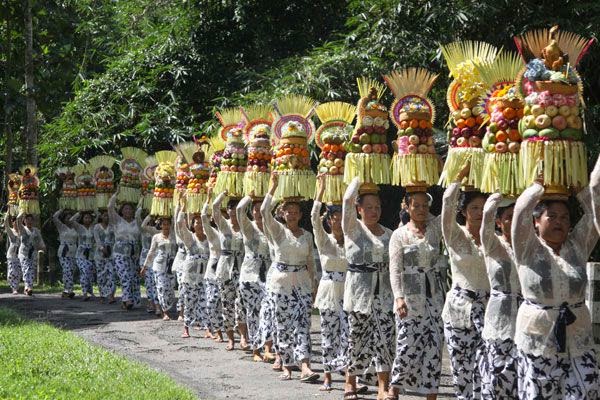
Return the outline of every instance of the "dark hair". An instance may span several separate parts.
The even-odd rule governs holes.
[[[410,215],[407,209],[406,209],[409,205],[414,196],[420,194],[424,194],[428,199],[428,203],[430,206],[433,200],[432,196],[428,193],[419,191],[420,192],[414,192],[412,193],[406,192],[404,197],[403,206],[399,213],[400,221],[401,225],[406,225],[410,220]]]
[[[227,204],[227,210],[234,209],[236,208],[238,203],[239,203],[239,200],[234,199],[230,199]]]
[[[128,206],[131,207],[132,211],[136,208],[135,207],[132,203],[126,202],[127,203],[123,203],[120,207],[119,206],[118,213],[121,217],[123,212],[124,207]]]
[[[569,212],[569,216],[571,217],[571,211],[569,208],[567,201],[559,200],[541,200],[535,207],[532,214],[535,219],[539,219],[546,210],[551,206],[555,204],[563,204],[565,207]]]
[[[194,232],[194,225],[196,220],[200,220],[200,223],[202,223],[201,216],[198,214],[194,214],[191,219],[188,228],[190,231]]]
[[[328,219],[332,218],[335,213],[342,213],[342,207],[338,205],[326,205],[326,209],[324,214],[323,215],[323,225],[326,231],[331,232],[332,230],[331,226]]]
[[[499,207],[496,212],[495,218],[496,220],[501,219],[501,218],[505,211],[509,210],[510,208],[514,208],[515,204],[516,203],[513,203],[509,205],[504,207]],[[501,229],[499,228],[497,224],[495,224],[495,230],[497,233],[501,233]]]
[[[367,196],[374,196],[379,199],[381,200],[379,195],[375,193],[362,193],[364,194],[359,194],[358,198],[357,196],[356,204],[360,206],[361,206],[364,200]]]
[[[489,195],[483,193],[479,191],[468,191],[466,192],[461,192],[458,204],[457,211],[456,220],[458,224],[462,225],[466,224],[466,218],[463,214],[466,210],[469,204],[473,201],[478,198],[483,198],[485,201]]]

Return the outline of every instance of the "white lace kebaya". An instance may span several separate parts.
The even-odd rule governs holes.
[[[241,232],[243,237],[244,251],[244,258],[240,270],[240,282],[265,282],[267,270],[271,263],[270,258],[268,240],[264,233],[260,230],[255,222],[250,220],[247,214],[248,208],[252,203],[252,197],[246,196],[237,204],[236,213]]]
[[[578,356],[593,348],[592,328],[589,310],[584,301],[587,283],[586,263],[598,239],[598,233],[593,222],[592,198],[600,196],[596,188],[593,194],[589,187],[584,188],[577,196],[585,213],[569,234],[558,255],[542,239],[537,236],[532,221],[533,210],[542,197],[544,190],[542,185],[534,182],[517,200],[512,223],[512,241],[522,291],[525,301],[518,310],[515,340],[518,349],[534,356],[552,356],[560,353],[558,336],[554,331],[560,313],[571,311],[576,318],[574,322],[566,326],[564,351],[572,357]]]
[[[201,211],[201,218],[205,234],[207,238],[209,251],[209,259],[206,270],[204,275],[204,279],[216,279],[216,265],[221,255],[221,242],[217,230],[211,225],[210,218],[208,214],[208,204],[205,203]]]

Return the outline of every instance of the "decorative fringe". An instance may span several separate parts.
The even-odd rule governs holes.
[[[35,215],[39,215],[40,213],[39,201],[37,199],[33,200],[26,200],[20,199],[19,202],[18,209],[18,213],[30,214]]]
[[[464,185],[479,188],[481,185],[484,157],[484,153],[482,148],[449,148],[447,158],[439,181],[439,185],[446,187],[457,179],[458,174],[465,165],[470,161],[470,170],[469,175],[463,183]]]
[[[541,171],[543,177],[545,185],[560,186],[577,189],[588,185],[587,162],[587,157],[585,144],[581,142],[560,140],[548,141],[535,141],[527,140],[522,143],[520,154],[523,176],[524,186],[528,186],[532,184]]]
[[[460,80],[461,68],[462,64],[469,61],[476,62],[482,62],[484,63],[493,61],[498,53],[498,49],[494,46],[485,42],[471,41],[457,41],[441,46],[442,53],[450,71],[450,76],[456,79]]]
[[[480,190],[487,193],[499,192],[504,195],[511,196],[518,196],[524,190],[523,179],[521,172],[520,158],[519,154],[511,153],[485,153],[484,166]]]
[[[391,184],[404,187],[417,184],[423,184],[430,186],[437,184],[440,176],[439,169],[439,161],[436,155],[432,154],[412,154],[402,155],[394,154],[392,161]]]
[[[96,196],[96,208],[101,209],[105,209],[108,207],[108,203],[112,194],[113,193],[98,193],[97,191]]]
[[[503,83],[514,82],[516,76],[524,66],[522,61],[518,54],[513,52],[503,52],[492,62],[475,62],[475,66],[484,84],[490,88],[491,88],[498,83]]]
[[[263,197],[267,194],[268,190],[269,183],[270,177],[270,173],[266,172],[248,171],[244,173],[243,186],[243,194],[249,196],[252,192],[255,197]]]
[[[387,85],[397,99],[410,95],[422,97],[426,97],[440,74],[435,74],[423,68],[416,68],[412,67],[398,71],[393,71],[383,77]]]
[[[215,193],[220,193],[226,190],[229,197],[243,197],[244,191],[244,172],[236,172],[222,171],[218,173],[216,182],[215,187]]]
[[[207,199],[207,193],[190,193],[186,194],[187,201],[186,205],[188,213],[200,213],[202,209],[203,205]]]
[[[8,212],[10,216],[14,217],[18,216],[19,212],[19,205],[17,204],[9,204],[8,207]]]
[[[310,118],[317,103],[312,98],[301,95],[289,95],[279,99],[278,98],[274,104],[274,109],[279,116],[291,114],[301,115],[305,118]]]
[[[77,201],[77,211],[83,212],[84,211],[92,211],[96,210],[96,197],[94,192],[90,195],[82,196],[78,196]]]
[[[163,217],[173,217],[173,198],[164,197],[166,198],[153,197],[152,202],[150,214],[154,216]]]
[[[60,209],[69,210],[76,210],[77,208],[77,197],[75,197],[61,196],[58,201],[59,207]]]
[[[141,190],[139,187],[133,188],[135,187],[125,186],[121,185],[119,189],[117,201],[121,203],[128,203],[137,204],[141,195]]]
[[[359,91],[360,98],[364,98],[369,96],[371,88],[374,88],[376,91],[376,96],[377,100],[381,99],[386,90],[385,85],[375,80],[365,77],[358,77],[357,80],[357,84]]]
[[[347,186],[344,181],[343,175],[335,175],[325,174],[325,190],[323,195],[322,202],[325,203],[341,204],[344,194],[346,190]],[[315,192],[315,199],[316,197],[316,190]]]
[[[152,205],[153,196],[152,192],[148,193],[143,196],[143,201],[142,205],[143,209],[149,212],[151,211]]]
[[[316,113],[321,123],[325,124],[329,122],[336,121],[342,121],[347,124],[351,124],[355,117],[356,113],[356,106],[348,103],[336,101],[337,102],[330,102],[319,104],[316,108]]]
[[[346,156],[344,168],[344,183],[349,184],[353,178],[358,176],[363,183],[370,182],[374,183],[378,185],[383,184],[390,184],[390,157],[386,154],[349,153]]]
[[[310,170],[287,170],[283,171],[278,171],[278,186],[274,196],[275,200],[283,200],[287,198],[301,198],[305,200],[311,198],[314,194],[316,183],[316,175]]]

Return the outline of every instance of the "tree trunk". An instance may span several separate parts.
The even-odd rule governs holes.
[[[25,39],[26,43],[25,60],[25,80],[26,102],[26,110],[27,116],[25,141],[26,139],[26,158],[27,162],[36,166],[38,165],[37,142],[38,144],[37,115],[37,108],[35,98],[33,55],[33,32],[32,9],[32,0],[27,0],[25,14]]]
[[[12,171],[14,139],[11,122],[11,115],[10,96],[9,81],[12,68],[12,31],[10,10],[8,6],[6,9],[6,38],[5,36],[6,45],[5,49],[6,53],[6,62],[4,70],[4,125],[5,149],[4,159],[5,163],[2,199],[6,199],[3,195],[7,195],[8,179],[9,175]]]

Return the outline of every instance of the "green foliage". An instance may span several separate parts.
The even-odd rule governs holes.
[[[0,367],[4,375],[3,383],[0,387],[0,398],[21,399],[64,399],[75,398],[98,399],[138,399],[142,398],[165,399],[195,399],[194,395],[188,390],[178,386],[173,380],[136,362],[89,344],[81,338],[71,333],[53,327],[47,324],[35,322],[24,319],[10,309],[0,307]]]

